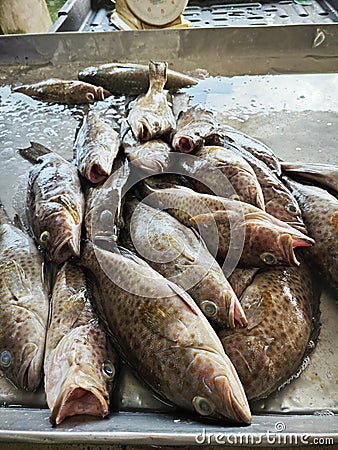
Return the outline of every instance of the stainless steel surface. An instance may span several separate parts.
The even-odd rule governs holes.
[[[0,38],[0,95],[0,179],[1,197],[11,214],[23,205],[23,195],[29,163],[19,159],[16,150],[34,140],[57,149],[64,156],[70,158],[79,109],[57,105],[48,105],[18,94],[12,94],[9,86],[21,82],[32,82],[52,76],[75,77],[78,69],[95,62],[107,62],[112,59],[145,62],[150,58],[167,60],[172,68],[197,74],[223,75],[201,79],[197,86],[185,90],[175,98],[176,108],[184,107],[189,102],[199,102],[216,110],[219,120],[240,129],[270,145],[281,158],[338,164],[337,141],[338,109],[338,34],[336,25],[324,26],[325,41],[320,46],[312,47],[318,32],[316,27],[304,25],[287,30],[277,27],[206,30],[173,30],[166,32],[142,32],[142,42],[136,42],[140,32],[93,33],[32,36],[8,36]],[[338,366],[337,331],[338,311],[337,298],[326,289],[321,299],[322,325],[319,342],[299,377],[265,400],[252,405],[255,413],[250,427],[238,427],[199,422],[173,410],[156,399],[125,370],[112,404],[123,412],[113,413],[105,420],[82,417],[69,419],[56,429],[51,427],[43,391],[36,394],[20,393],[2,377],[0,381],[0,396],[2,405],[22,405],[26,407],[0,407],[0,441],[52,443],[75,442],[163,445],[214,444],[281,446],[315,444],[330,445],[338,442]],[[113,97],[96,106],[115,118],[123,108],[124,98]],[[272,73],[277,75],[250,76],[247,75]],[[295,73],[291,75],[280,75],[276,73]]]

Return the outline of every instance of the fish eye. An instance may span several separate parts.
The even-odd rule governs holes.
[[[46,244],[50,236],[50,233],[47,231],[45,231],[41,233],[39,240],[42,244]]]
[[[285,208],[290,214],[295,216],[300,214],[299,208],[293,204],[287,204]]]
[[[85,96],[85,97],[88,102],[93,102],[95,99],[95,97],[93,93],[91,92],[87,92]]]
[[[204,397],[200,396],[195,396],[192,401],[193,406],[197,413],[204,416],[208,416],[211,415],[214,411],[214,406],[209,400]]]
[[[11,353],[7,350],[3,350],[0,354],[0,366],[4,367],[5,368],[9,367],[11,363],[12,357],[11,358]]]
[[[240,196],[236,194],[234,194],[229,198],[236,201],[243,201],[243,198]]]
[[[260,258],[265,264],[270,265],[272,265],[276,263],[277,262],[276,257],[271,253],[267,252],[260,254]]]
[[[216,317],[216,316],[218,312],[218,306],[213,302],[208,300],[204,300],[206,301],[201,302],[200,307],[204,314],[208,317],[212,318]]]
[[[102,369],[104,374],[108,379],[112,379],[115,375],[115,369],[113,364],[109,361],[105,361],[102,366]]]

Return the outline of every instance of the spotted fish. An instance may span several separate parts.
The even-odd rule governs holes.
[[[283,172],[290,176],[297,175],[321,185],[321,186],[329,188],[338,193],[338,167],[333,165],[327,164],[304,163],[300,162],[286,162],[282,161],[281,165]]]
[[[95,313],[91,305],[86,285],[86,280],[82,270],[66,262],[59,271],[53,288],[51,317],[46,339],[46,355],[44,364],[45,378],[45,388],[48,405],[51,411],[50,422],[58,426],[66,417],[83,414],[105,417],[109,412],[110,397],[116,381],[119,364],[119,359]]]

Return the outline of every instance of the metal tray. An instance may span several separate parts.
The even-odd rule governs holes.
[[[171,68],[196,75],[203,75],[197,86],[185,90],[175,97],[176,108],[181,108],[189,101],[202,103],[215,109],[220,120],[238,128],[267,143],[283,158],[338,163],[337,143],[338,100],[336,95],[338,79],[338,25],[303,24],[291,26],[210,28],[206,29],[100,33],[67,33],[0,37],[0,122],[1,194],[6,207],[13,213],[13,199],[21,198],[28,164],[17,160],[15,148],[25,146],[33,138],[48,146],[58,143],[63,156],[70,156],[76,124],[75,110],[63,107],[50,107],[10,92],[9,85],[21,82],[31,82],[53,76],[76,77],[78,69],[91,64],[116,60],[147,63],[149,59],[163,59],[168,61]],[[213,422],[203,422],[174,410],[158,401],[125,370],[113,401],[113,413],[105,420],[82,417],[70,418],[56,428],[51,428],[43,393],[20,395],[2,378],[0,382],[0,441],[15,442],[60,443],[64,442],[105,444],[192,445],[224,444],[240,446],[290,446],[312,444],[330,445],[338,442],[337,341],[338,304],[332,292],[325,289],[321,299],[321,331],[318,345],[304,365],[302,373],[279,391],[262,401],[251,404],[254,413],[252,426],[235,427]],[[122,99],[114,98],[110,100],[116,107]]]

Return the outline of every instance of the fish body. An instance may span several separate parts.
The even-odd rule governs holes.
[[[258,273],[252,283],[246,288],[241,297],[241,303],[247,315],[248,325],[246,329],[224,330],[220,331],[219,335],[226,352],[234,364],[243,383],[247,395],[250,400],[265,397],[276,389],[293,375],[301,364],[310,338],[313,308],[315,297],[311,274],[302,261],[301,267],[271,268]]]
[[[221,145],[243,157],[251,166],[255,173],[263,193],[265,204],[265,211],[278,219],[287,223],[293,227],[298,229],[303,232],[307,232],[304,224],[299,206],[296,200],[280,179],[277,177],[265,163],[254,156],[243,147],[234,143],[232,139],[227,136],[227,129],[220,128],[214,135],[210,137],[207,143],[209,145]]]
[[[136,139],[130,127],[125,133],[122,140],[122,146],[127,157],[133,166],[150,175],[160,173],[166,170],[170,162],[171,147],[164,141],[160,139],[154,139],[143,142]]]
[[[90,111],[85,117],[79,130],[74,144],[75,156],[75,163],[80,173],[91,182],[96,184],[106,180],[111,173],[113,164],[119,149],[120,142],[118,133],[109,125],[105,122],[94,112]]]
[[[191,295],[209,320],[220,325],[234,327],[236,322],[242,325],[246,325],[246,320],[238,300],[218,264],[208,251],[203,242],[193,230],[183,225],[168,213],[157,210],[143,203],[132,200],[127,203],[128,217],[126,225],[134,250],[156,270],[168,279],[181,287]]]
[[[194,153],[196,158],[188,158],[182,162],[183,170],[190,178],[191,184],[200,192],[222,195],[223,187],[226,195],[228,192],[230,197],[249,203],[259,208],[264,210],[265,206],[263,193],[254,171],[244,158],[239,155],[220,146],[204,146]]]
[[[186,226],[194,227],[201,235],[211,253],[224,260],[230,252],[235,267],[239,261],[240,265],[259,267],[269,265],[278,265],[283,264],[298,265],[299,263],[294,252],[295,247],[312,245],[315,241],[294,228],[259,209],[246,203],[207,194],[200,194],[186,187],[174,185],[171,187],[159,188],[160,183],[148,179],[144,181],[140,190],[144,202],[156,208],[164,209]]]
[[[84,104],[93,103],[96,101],[103,100],[112,94],[104,88],[95,86],[81,81],[75,80],[50,79],[29,85],[24,85],[13,88],[13,91],[25,94],[31,97],[49,102],[69,104]]]
[[[314,182],[315,183],[333,190],[338,194],[338,167],[333,165],[327,164],[304,163],[300,162],[284,162],[284,160],[281,164],[282,169],[288,176],[296,175]]]
[[[123,159],[117,158],[114,163],[112,173],[104,184],[87,189],[86,196],[86,205],[84,217],[84,221],[87,239],[101,245],[107,245],[109,246],[117,241],[120,231],[124,224],[122,215],[124,200],[124,196],[128,186],[128,178],[130,174],[130,167],[127,159]]]
[[[241,384],[214,331],[191,297],[170,282],[139,258],[121,249],[117,252],[108,252],[87,242],[82,256],[82,264],[94,274],[101,292],[99,309],[104,314],[107,324],[125,359],[136,371],[139,377],[144,381],[161,397],[179,407],[207,416],[240,423],[249,423],[252,417]]]
[[[88,82],[98,86],[101,86],[113,93],[130,95],[135,94],[142,94],[148,90],[149,86],[149,65],[121,63],[109,63],[96,66],[88,67],[79,72],[78,77],[80,80]],[[178,72],[168,69],[167,72],[167,81],[164,87],[170,91],[175,91],[185,87],[197,84],[198,80]]]
[[[207,138],[215,132],[217,128],[217,123],[213,111],[205,109],[200,105],[195,105],[190,107],[185,111],[180,111],[177,121],[176,130],[173,135],[172,140],[172,145],[175,150],[184,153],[192,153],[201,148],[204,144]]]
[[[0,306],[0,370],[4,372],[6,376],[17,388],[32,391],[36,391],[42,381],[43,373],[43,362],[49,306],[47,287],[44,278],[44,268],[42,255],[36,247],[33,239],[10,222],[1,204],[0,206],[0,295],[1,299]]]
[[[82,414],[86,414],[104,417],[109,413],[109,405],[111,393],[116,380],[119,364],[119,359],[108,338],[91,305],[86,285],[86,280],[82,269],[66,262],[58,272],[53,289],[51,317],[46,339],[46,355],[44,364],[45,376],[45,387],[47,402],[51,412],[50,421],[58,426],[66,417]]]
[[[234,270],[228,277],[228,281],[231,286],[236,294],[238,298],[239,298],[245,289],[250,285],[254,278],[256,274],[260,269],[255,267],[247,267],[241,268],[239,267],[234,269]]]
[[[167,99],[167,91],[163,90],[167,79],[167,62],[149,62],[149,88],[146,94],[139,96],[135,101],[128,114],[127,120],[136,138],[141,141],[147,141],[151,139],[155,139],[169,134],[175,127],[176,123],[171,106]]]
[[[305,223],[311,236],[315,239],[315,245],[310,249],[304,250],[304,255],[311,258],[312,263],[321,270],[335,288],[338,289],[338,199],[323,189],[318,187],[302,184],[289,179],[285,181],[293,194],[296,198],[301,208]]]
[[[84,197],[76,167],[57,154],[36,143],[31,143],[31,147],[19,150],[21,155],[35,164],[30,171],[29,176],[26,211],[31,230],[38,244],[47,254],[50,259],[57,263],[62,263],[72,255],[79,256],[80,248],[81,229],[84,211]]]

